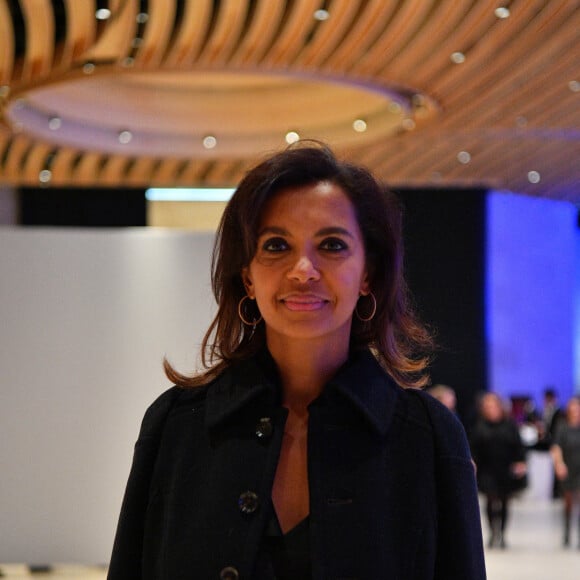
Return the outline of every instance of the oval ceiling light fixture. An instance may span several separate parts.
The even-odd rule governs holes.
[[[505,7],[497,7],[494,12],[495,16],[499,19],[505,19],[509,18],[510,14],[510,12],[509,8]]]
[[[290,131],[286,133],[285,138],[286,143],[291,144],[295,143],[300,140],[300,136],[298,132],[294,131]]]
[[[212,149],[216,147],[217,145],[217,140],[215,136],[211,135],[206,135],[203,139],[202,143],[204,148],[207,149]]]
[[[95,18],[98,20],[108,20],[111,16],[111,10],[107,8],[100,8],[96,10],[95,14]]]
[[[464,53],[457,51],[453,52],[450,56],[451,61],[456,64],[461,64],[465,62],[466,58],[464,54]]]
[[[465,165],[470,163],[471,159],[471,155],[469,152],[465,151],[460,151],[457,155],[457,159],[460,163]]]
[[[53,144],[110,154],[118,153],[134,155],[214,159],[248,159],[281,146],[281,135],[292,140],[295,136],[286,136],[290,128],[299,128],[299,138],[321,140],[336,148],[356,147],[400,134],[437,115],[440,109],[434,100],[409,88],[401,89],[352,79],[270,72],[266,73],[218,71],[153,71],[128,69],[127,58],[116,65],[86,63],[63,77],[12,93],[6,99],[6,118],[12,127],[21,126],[25,133]],[[62,121],[58,131],[49,128],[49,119],[57,117]],[[119,131],[119,127],[132,128],[129,132]]]

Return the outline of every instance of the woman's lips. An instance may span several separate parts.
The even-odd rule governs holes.
[[[290,295],[281,299],[281,301],[290,311],[315,311],[321,309],[329,302],[327,299],[314,295]]]

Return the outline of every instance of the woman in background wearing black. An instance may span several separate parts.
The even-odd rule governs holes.
[[[494,393],[486,393],[480,401],[480,415],[471,435],[471,447],[474,460],[476,464],[478,488],[486,497],[486,513],[490,530],[489,548],[498,545],[502,548],[506,548],[505,531],[509,514],[509,501],[514,492],[521,490],[525,486],[526,478],[525,448],[521,440],[517,424],[507,415],[500,397]]]
[[[293,579],[483,580],[485,575],[476,485],[465,433],[457,418],[445,407],[415,387],[423,386],[430,338],[409,309],[402,272],[401,216],[396,202],[365,169],[340,161],[322,144],[300,144],[266,159],[244,177],[224,212],[217,238],[211,275],[218,311],[202,345],[206,372],[190,378],[165,365],[170,380],[177,384],[154,402],[145,415],[124,500],[108,576],[110,580],[155,579]]]

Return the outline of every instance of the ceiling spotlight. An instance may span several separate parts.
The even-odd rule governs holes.
[[[415,129],[416,125],[415,121],[411,118],[405,118],[402,122],[401,124],[404,129],[408,131]]]
[[[121,130],[118,135],[118,139],[119,143],[124,144],[128,144],[133,138],[131,131],[127,130]]]
[[[39,177],[38,175],[39,182],[45,184],[50,182],[52,178],[52,172],[48,169],[44,169],[39,172]]]
[[[461,151],[457,154],[457,157],[458,161],[462,164],[468,164],[471,160],[471,156],[469,152],[465,151]]]
[[[362,119],[356,119],[353,123],[353,129],[357,132],[361,133],[366,131],[367,129],[367,122]]]
[[[572,82],[571,80],[568,84],[569,89],[573,92],[580,92],[580,81],[574,80]]]
[[[300,136],[299,135],[296,131],[290,131],[286,134],[285,139],[288,144],[291,144],[296,142],[300,140]]]
[[[48,122],[48,126],[50,130],[57,130],[61,128],[62,122],[61,118],[57,116],[53,116],[49,118]]]
[[[533,184],[536,184],[540,182],[541,178],[540,173],[536,171],[529,171],[527,175],[528,181]]]
[[[499,19],[507,19],[510,15],[510,10],[506,7],[497,7],[494,12],[496,17]]]
[[[142,12],[136,15],[136,22],[139,24],[144,24],[148,21],[149,17],[150,16],[146,13]]]
[[[461,64],[465,62],[465,55],[461,52],[456,52],[452,53],[450,57],[451,61],[456,64]]]
[[[204,148],[207,149],[211,149],[215,148],[217,144],[217,140],[215,136],[211,135],[206,135],[203,139],[202,143]]]
[[[91,74],[94,72],[95,68],[95,67],[94,63],[90,62],[88,62],[84,64],[82,69],[84,74]]]
[[[401,112],[402,108],[400,103],[396,101],[390,101],[388,106],[388,110],[390,113],[397,114]]]
[[[315,20],[322,21],[327,21],[330,15],[328,11],[324,9],[319,9],[315,11],[313,16]]]
[[[528,121],[526,117],[524,116],[518,116],[515,121],[517,126],[517,127],[522,128],[526,127],[528,123]]]
[[[111,11],[109,9],[105,8],[101,8],[96,11],[95,16],[97,20],[105,20],[109,19],[111,15]]]
[[[135,60],[133,57],[127,56],[129,57],[125,57],[121,62],[121,65],[124,67],[129,68],[133,66],[135,62]]]

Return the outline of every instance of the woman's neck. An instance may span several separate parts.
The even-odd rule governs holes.
[[[273,358],[277,365],[281,380],[284,406],[299,412],[304,411],[309,404],[320,395],[325,385],[348,358],[348,344],[336,344],[332,341],[302,341],[290,340],[282,341],[274,340],[268,342],[268,347]]]

